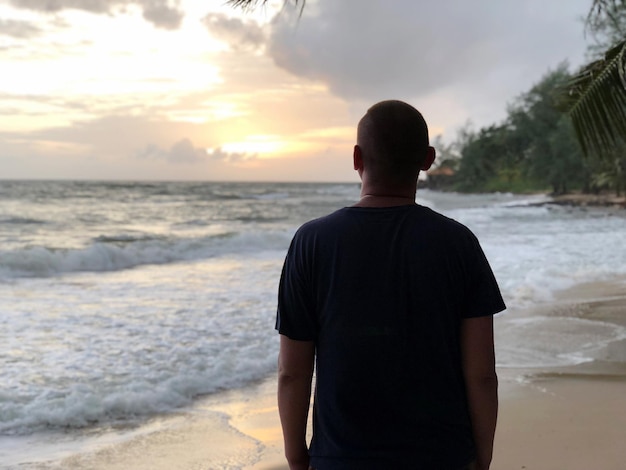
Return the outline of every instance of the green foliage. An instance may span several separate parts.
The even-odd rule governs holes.
[[[564,106],[570,113],[576,133],[585,154],[605,158],[611,154],[618,142],[626,137],[626,0],[594,0],[586,22],[586,29],[597,42],[589,47],[591,56],[597,58],[580,70],[565,87],[565,99]]]
[[[458,143],[456,142],[449,144],[444,143],[441,135],[438,135],[433,139],[432,144],[436,150],[436,155],[435,166],[438,168],[448,167],[454,171],[458,170],[461,156],[458,151]]]
[[[588,168],[578,144],[571,124],[560,108],[560,90],[571,77],[564,63],[555,70],[549,72],[527,92],[521,95],[508,109],[508,116],[502,124],[483,128],[474,133],[464,130],[459,145],[462,156],[453,183],[455,189],[463,191],[503,191],[524,192],[551,189],[553,193],[563,193],[575,188],[585,188],[589,186]]]
[[[517,131],[523,133],[527,139],[524,164],[525,170],[529,176],[550,186],[555,194],[566,193],[571,187],[579,187],[584,184],[585,165],[570,122],[560,108],[560,88],[571,79],[566,64],[561,64],[557,69],[549,73],[527,93],[523,94],[518,103],[510,112],[510,118]]]
[[[586,21],[586,30],[591,35],[595,42],[589,46],[589,51],[594,58],[600,58],[604,56],[607,51],[626,37],[626,0],[594,0]]]
[[[511,148],[509,139],[510,133],[506,126],[493,126],[481,129],[477,134],[466,134],[466,141],[462,147],[461,152],[462,156],[456,176],[455,181],[456,188],[463,191],[474,191],[486,187],[490,181],[502,178],[512,181],[515,175],[507,170],[515,167],[514,162],[517,158]]]
[[[617,195],[621,195],[626,189],[626,144],[624,140],[620,140],[609,158],[605,158],[597,162],[591,180],[591,189],[594,191],[609,190],[613,190]]]
[[[604,58],[593,62],[582,69],[568,84],[568,100],[565,105],[569,108],[573,124],[584,152],[602,157],[610,153],[619,139],[626,135],[626,41],[622,41],[607,52]]]

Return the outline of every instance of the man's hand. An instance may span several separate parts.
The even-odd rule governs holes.
[[[285,446],[285,455],[289,464],[290,470],[309,470],[309,457],[306,442],[306,432],[308,415],[310,403],[311,385],[314,365],[315,347],[313,341],[300,341],[292,340],[284,335],[280,335],[280,350],[278,364],[278,405]]]
[[[461,330],[461,340],[462,362],[467,394],[468,404],[477,454],[477,460],[470,466],[470,470],[488,470],[491,464],[498,407],[498,397],[497,390],[498,384],[495,366],[494,339],[493,334],[493,316],[464,319]]]

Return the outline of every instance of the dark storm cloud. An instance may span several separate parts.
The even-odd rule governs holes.
[[[97,14],[110,13],[130,5],[137,5],[142,9],[144,18],[148,21],[152,23],[157,27],[165,29],[175,29],[179,27],[183,17],[183,13],[178,7],[178,0],[44,0],[10,0],[9,3],[15,7],[47,13],[53,13],[68,9],[73,9],[86,11]]]
[[[255,23],[251,21],[243,21],[237,18],[231,18],[219,13],[206,15],[202,21],[211,35],[228,43],[234,49],[251,48],[256,49],[263,45],[266,38],[262,29]]]
[[[369,99],[382,96],[421,96],[452,86],[471,87],[486,93],[491,83],[505,81],[529,85],[548,68],[569,57],[575,61],[582,52],[583,24],[576,19],[584,14],[589,6],[588,0],[574,0],[566,2],[547,2],[543,0],[509,1],[479,0],[443,0],[436,2],[419,2],[412,0],[342,0],[320,0],[312,5],[307,3],[303,16],[298,19],[299,11],[278,15],[273,22],[269,42],[269,52],[277,65],[296,75],[325,82],[333,93],[348,99]]]
[[[8,20],[0,19],[0,35],[9,36],[20,39],[27,39],[39,35],[42,31],[30,22],[17,20]]]

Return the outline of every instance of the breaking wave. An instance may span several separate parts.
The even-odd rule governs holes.
[[[138,237],[125,235],[99,236],[85,247],[72,249],[61,249],[49,247],[32,247],[9,251],[0,251],[0,277],[8,278],[23,277],[48,277],[64,273],[81,272],[99,272],[123,270],[149,264],[164,264],[208,258],[236,253],[247,253],[263,251],[286,250],[292,233],[276,231],[263,232],[229,232],[196,238]]]

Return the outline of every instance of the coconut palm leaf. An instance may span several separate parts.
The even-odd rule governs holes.
[[[269,0],[228,0],[227,3],[235,7],[238,7],[244,9],[252,9],[259,5],[264,5]],[[293,2],[296,6],[301,4],[301,12],[304,6],[306,0],[284,0],[284,4],[285,3]]]
[[[235,7],[241,7],[239,8],[249,9],[253,8],[259,4],[259,3],[264,4],[265,4],[267,0],[228,0],[227,3]]]
[[[584,67],[578,74],[573,77],[567,87],[568,96],[566,106],[569,110],[577,137],[585,154],[588,155],[592,153],[602,156],[609,153],[614,148],[617,141],[626,138],[626,41],[622,41],[605,53],[604,58],[593,62]]]
[[[626,6],[626,0],[593,0],[592,5],[586,19],[587,26],[592,26],[594,22],[601,18],[605,16],[612,20],[614,19],[613,16],[618,9]]]

